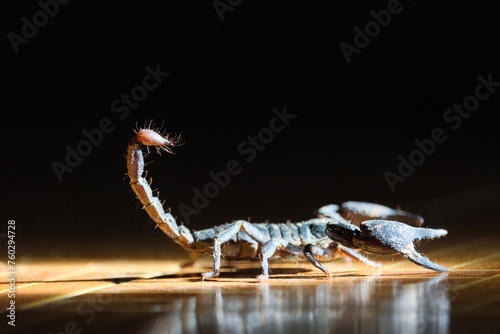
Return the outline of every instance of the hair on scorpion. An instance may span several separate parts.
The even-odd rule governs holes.
[[[143,127],[141,128],[136,125],[137,130],[134,130],[136,134],[136,138],[139,143],[146,146],[149,153],[149,146],[154,146],[156,149],[158,154],[161,154],[161,150],[165,151],[172,154],[175,153],[170,149],[173,147],[182,145],[183,143],[182,139],[180,134],[171,134],[167,133],[162,129],[165,122],[162,122],[162,126],[156,127],[152,120],[146,120]]]

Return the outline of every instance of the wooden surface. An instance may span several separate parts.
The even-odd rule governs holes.
[[[394,332],[417,333],[498,333],[500,325],[500,238],[490,238],[467,240],[431,250],[427,254],[432,260],[450,269],[447,274],[439,274],[419,267],[400,257],[374,258],[383,263],[383,269],[370,269],[365,266],[342,260],[328,263],[327,267],[336,273],[337,277],[329,280],[307,263],[272,263],[272,277],[267,283],[258,283],[254,277],[259,274],[258,263],[238,263],[235,268],[226,268],[219,278],[204,283],[199,280],[200,273],[208,270],[210,259],[206,259],[189,268],[180,269],[180,260],[118,258],[83,258],[57,259],[27,258],[18,263],[16,289],[16,327],[7,326],[5,310],[8,286],[6,277],[2,276],[0,305],[3,312],[0,326],[1,332],[34,333],[325,333],[339,332],[386,333]],[[8,272],[3,262],[1,272]]]

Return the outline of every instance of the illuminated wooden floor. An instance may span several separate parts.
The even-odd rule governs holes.
[[[450,269],[449,273],[439,274],[423,269],[399,257],[377,259],[384,264],[383,269],[375,269],[341,260],[327,264],[339,277],[328,280],[306,263],[272,264],[272,278],[266,284],[258,283],[253,277],[259,273],[258,265],[241,263],[237,269],[226,268],[220,278],[207,282],[200,282],[199,276],[211,262],[202,262],[193,267],[181,270],[178,261],[121,259],[117,260],[89,260],[45,261],[36,258],[18,265],[16,300],[16,332],[21,333],[309,333],[348,332],[377,333],[401,332],[408,333],[446,333],[457,332],[498,333],[500,329],[500,238],[487,238],[467,241],[427,253],[431,259]],[[5,310],[8,300],[6,278],[2,277],[0,306],[2,310],[1,332],[13,332],[13,328],[7,325]],[[1,272],[7,272],[6,266],[2,264]]]

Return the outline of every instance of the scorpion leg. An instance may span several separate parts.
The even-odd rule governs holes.
[[[305,257],[317,268],[325,273],[329,278],[334,278],[333,274],[321,265],[314,255],[318,255],[328,260],[336,257],[335,255],[339,253],[352,259],[370,266],[376,267],[380,267],[381,265],[366,258],[361,255],[357,252],[353,250],[347,248],[337,243],[333,248],[325,249],[318,248],[311,244],[307,244],[304,248],[303,252]]]
[[[332,253],[330,250],[320,249],[311,244],[309,244],[304,247],[303,252],[304,256],[317,268],[322,271],[328,276],[326,277],[332,278],[334,277],[332,273],[322,266],[314,256],[314,254],[326,257],[326,258],[330,258],[332,257]]]
[[[213,246],[214,250],[213,254],[214,264],[214,270],[211,272],[207,272],[202,275],[202,280],[219,276],[220,272],[221,254],[221,245],[226,242],[232,239],[235,239],[237,235],[241,228],[241,224],[239,220],[237,222],[230,224],[229,223],[225,229],[219,231],[214,239],[214,244]]]
[[[207,279],[219,276],[220,272],[221,249],[221,244],[222,242],[218,239],[220,238],[215,237],[214,240],[214,251],[213,255],[214,259],[214,271],[211,272],[207,272],[202,274],[202,281],[206,280]]]
[[[262,248],[261,255],[262,274],[256,277],[261,281],[266,281],[269,277],[269,266],[268,268],[269,261],[268,261],[271,256],[273,256],[277,248],[286,248],[287,244],[284,240],[279,240],[276,238],[272,238],[265,243]]]
[[[272,238],[266,242],[263,246],[261,253],[261,258],[262,274],[257,276],[257,277],[261,282],[267,280],[269,277],[269,258],[275,254],[277,249],[282,250],[294,257],[300,257],[303,253],[300,247],[294,245],[289,243],[282,238]]]
[[[374,267],[381,267],[381,263],[374,262],[364,257],[354,250],[350,249],[339,244],[338,245],[338,250],[344,255],[358,262]]]
[[[214,261],[214,270],[211,272],[207,272],[201,275],[203,280],[219,276],[220,272],[221,254],[221,245],[231,240],[237,240],[237,238],[239,231],[245,231],[247,234],[249,236],[260,244],[264,244],[264,238],[260,230],[254,226],[250,223],[242,220],[240,220],[227,225],[219,230],[214,240],[214,251],[213,255]]]

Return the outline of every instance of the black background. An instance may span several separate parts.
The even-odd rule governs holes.
[[[211,1],[72,1],[59,7],[59,13],[15,53],[7,37],[8,32],[21,33],[23,15],[30,19],[41,8],[33,1],[2,2],[2,164],[2,218],[17,220],[18,238],[44,244],[43,251],[64,252],[57,242],[86,243],[102,249],[120,243],[133,245],[140,241],[164,241],[134,197],[124,173],[126,145],[136,126],[151,118],[170,132],[181,132],[186,144],[175,149],[176,155],[150,155],[148,169],[165,202],[179,218],[179,204],[192,204],[193,188],[201,189],[210,179],[208,172],[222,170],[231,159],[242,161],[242,171],[197,215],[191,217],[188,227],[198,229],[238,219],[281,221],[308,219],[319,206],[351,200],[371,201],[423,214],[427,226],[448,228],[451,239],[458,234],[469,236],[496,233],[500,186],[498,124],[500,91],[494,93],[455,131],[442,119],[445,111],[474,93],[480,75],[500,81],[498,7],[492,3],[401,1],[402,11],[348,63],[338,45],[342,42],[353,44],[355,26],[362,28],[373,19],[369,11],[387,9],[387,2],[316,1],[301,3],[243,1],[220,20]],[[448,138],[392,193],[384,177],[385,171],[397,172],[399,155],[406,157],[416,148],[413,140],[429,138],[434,128],[443,128]],[[116,127],[88,156],[59,182],[51,165],[55,160],[64,163],[67,145],[74,147],[85,138],[81,131],[95,129],[103,118],[110,118]],[[122,121],[111,109],[111,102],[141,83],[148,66],[157,66],[171,75]],[[297,116],[250,164],[236,151],[239,144],[269,125],[273,108],[284,109]]]

